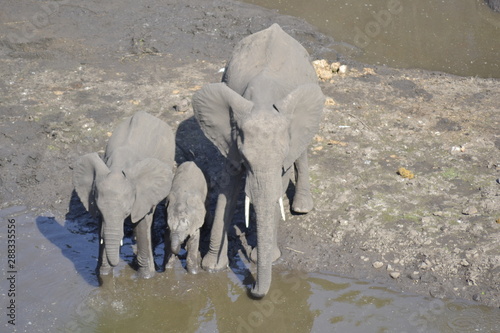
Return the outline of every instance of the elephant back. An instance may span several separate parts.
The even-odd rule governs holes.
[[[107,144],[105,155],[105,161],[116,151],[123,149],[135,154],[137,159],[140,160],[147,158],[155,158],[170,165],[174,165],[175,145],[175,139],[172,130],[168,124],[158,118],[151,115],[143,111],[138,111],[131,117],[126,119],[120,123],[114,131]]]
[[[278,24],[273,24],[271,27],[246,37],[236,45],[227,67],[222,81],[227,83],[230,88],[242,95],[250,82],[264,71],[269,75],[273,76],[276,81],[285,83],[286,82],[292,89],[300,85],[308,83],[317,83],[317,77],[310,61],[309,55],[306,49],[297,41],[281,29]]]

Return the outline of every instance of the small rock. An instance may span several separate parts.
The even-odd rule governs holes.
[[[341,65],[338,70],[338,73],[341,74],[345,74],[347,71],[347,66],[345,65]]]
[[[319,60],[316,60],[312,62],[313,65],[315,69],[316,73],[318,77],[321,81],[328,81],[332,79],[333,75],[333,73],[330,65],[327,60],[323,59]]]
[[[327,97],[325,101],[325,105],[328,106],[332,106],[336,105],[335,100],[334,102],[333,98],[329,97]]]
[[[391,278],[396,279],[400,277],[400,272],[395,271],[390,273]]]
[[[392,266],[390,265],[392,264],[388,264],[387,267],[387,271],[393,271],[394,270]]]
[[[187,99],[182,99],[178,104],[174,106],[174,109],[178,112],[187,112],[189,108],[190,104],[189,100]]]
[[[446,293],[444,289],[441,287],[434,287],[436,288],[432,288],[429,290],[429,294],[433,297],[436,298],[443,299],[446,297]]]
[[[333,64],[332,62],[330,66],[332,71],[332,72],[336,73],[338,72],[341,65],[341,63],[339,62],[333,62]]]
[[[473,206],[468,206],[470,207],[466,207],[462,212],[462,214],[467,215],[474,215],[478,213],[478,212],[477,208]]]
[[[470,264],[466,259],[462,259],[460,263],[462,266],[466,267],[470,266]]]
[[[415,272],[410,273],[408,276],[410,279],[415,280],[419,280],[420,278],[420,273],[417,271],[413,271]]]
[[[372,266],[377,269],[378,269],[384,266],[384,264],[382,262],[378,261],[377,261],[373,263]]]

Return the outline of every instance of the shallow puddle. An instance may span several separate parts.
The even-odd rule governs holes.
[[[500,45],[498,37],[500,33],[500,13],[493,12],[482,0],[466,0],[444,1],[422,0],[417,1],[399,0],[373,0],[369,1],[321,0],[304,1],[298,0],[245,0],[245,2],[256,4],[264,7],[276,9],[281,13],[303,18],[323,32],[331,36],[338,42],[343,42],[353,46],[337,47],[337,50],[347,56],[368,64],[384,64],[392,67],[417,68],[442,71],[463,76],[500,77]]]
[[[385,286],[327,273],[305,273],[285,271],[279,264],[274,267],[271,291],[263,300],[254,300],[248,297],[247,291],[253,280],[248,264],[238,259],[230,270],[212,274],[201,271],[198,275],[187,274],[180,260],[174,268],[157,274],[154,278],[147,280],[136,279],[134,270],[128,264],[132,262],[132,248],[130,239],[126,238],[122,250],[122,259],[113,277],[104,277],[100,287],[95,271],[98,242],[95,231],[84,221],[65,221],[61,223],[52,217],[42,216],[34,217],[23,207],[14,207],[0,212],[1,226],[5,229],[8,222],[14,220],[16,225],[16,239],[15,296],[4,297],[12,286],[6,278],[9,270],[5,253],[1,251],[2,273],[2,309],[6,308],[12,298],[16,305],[16,326],[5,323],[6,314],[2,314],[2,332],[80,332],[318,332],[336,331],[341,332],[497,332],[500,325],[500,310],[460,300],[442,300],[393,291]],[[162,244],[155,249],[157,263],[161,263],[163,251]],[[6,244],[6,229],[0,233],[2,244]]]

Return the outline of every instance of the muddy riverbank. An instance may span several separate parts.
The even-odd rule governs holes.
[[[276,265],[284,268],[311,272],[326,271],[389,284],[395,288],[438,298],[463,298],[496,307],[500,306],[500,117],[500,80],[456,76],[420,70],[403,70],[359,64],[341,55],[342,45],[317,31],[304,21],[253,6],[230,1],[171,1],[167,4],[155,1],[82,1],[45,3],[8,0],[0,16],[0,115],[0,210],[15,206],[28,206],[33,216],[52,218],[73,234],[96,234],[96,223],[85,213],[72,191],[72,165],[78,156],[95,151],[102,152],[115,124],[138,110],[145,110],[168,122],[177,132],[177,163],[193,159],[206,169],[213,194],[217,191],[222,159],[202,134],[192,117],[190,98],[203,84],[220,81],[223,68],[235,43],[248,34],[261,30],[276,22],[308,49],[313,59],[325,59],[347,65],[347,71],[321,83],[322,91],[333,100],[325,106],[322,127],[310,147],[310,164],[316,210],[306,215],[292,215],[288,210],[287,220],[280,225],[279,240],[283,256]],[[241,210],[231,240],[233,256],[255,242],[255,229],[245,231]],[[43,246],[53,241],[47,234],[35,247],[17,249],[21,251],[43,251]],[[0,234],[4,243],[6,233],[5,224]],[[161,242],[160,225],[157,230],[157,243]],[[27,226],[22,234],[29,239],[30,232]],[[403,167],[411,173],[397,172]]]

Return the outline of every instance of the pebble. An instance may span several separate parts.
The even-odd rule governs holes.
[[[470,266],[470,264],[466,259],[462,259],[460,263],[462,266],[466,267]]]
[[[474,215],[478,213],[478,212],[477,208],[473,206],[468,206],[470,207],[466,207],[462,212],[462,214],[467,215]]]
[[[186,99],[182,99],[178,104],[174,106],[174,109],[178,112],[186,112],[189,110],[190,102]]]
[[[400,272],[394,271],[395,272],[391,272],[390,275],[393,279],[396,279],[400,277]]]
[[[378,269],[384,266],[384,264],[382,262],[378,261],[377,261],[372,264],[374,268]]]

